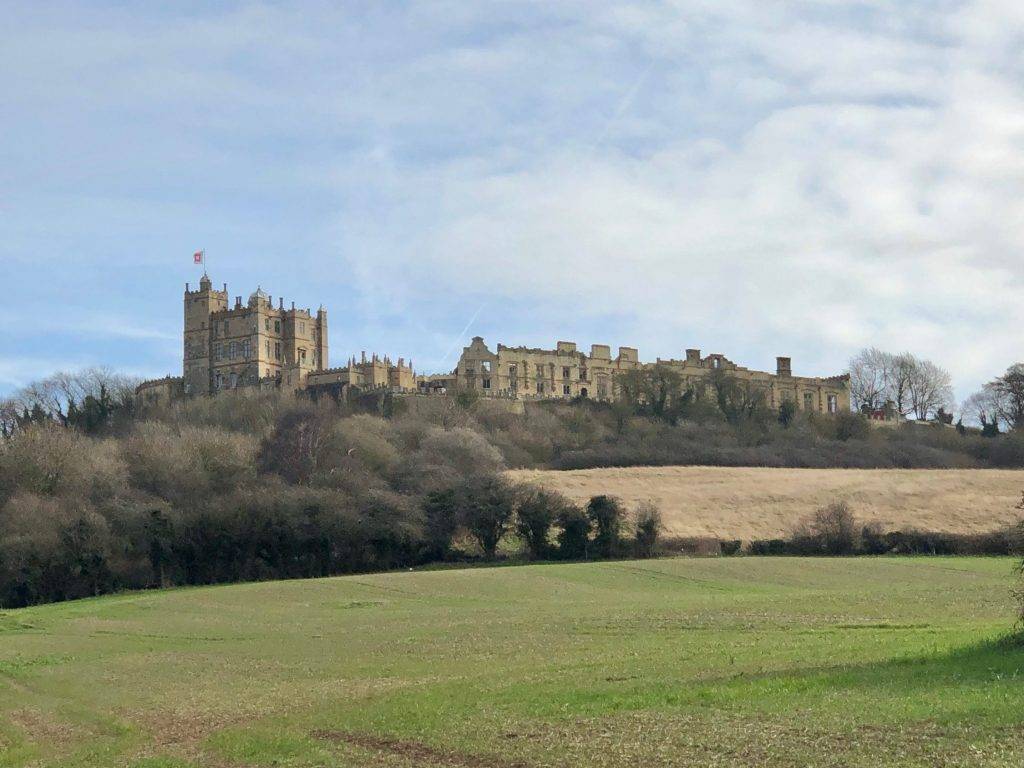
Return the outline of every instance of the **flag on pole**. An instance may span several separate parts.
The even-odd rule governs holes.
[[[205,259],[205,250],[201,250],[194,253],[194,264],[199,265],[203,264]]]

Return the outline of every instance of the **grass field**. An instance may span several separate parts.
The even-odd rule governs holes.
[[[1024,648],[999,642],[1013,624],[1012,561],[1004,558],[759,559],[732,558],[547,565],[386,574],[130,594],[0,613],[0,766],[179,768],[186,766],[657,766],[1018,766],[1024,763]]]
[[[679,536],[713,536],[729,539],[765,539],[787,535],[796,521],[835,499],[847,499],[859,519],[879,522],[888,530],[915,528],[937,532],[982,533],[1019,520],[1024,513],[1015,508],[1024,490],[1024,470],[875,470],[696,467],[637,467],[562,471],[519,470],[509,473],[514,479],[536,482],[582,502],[601,493],[619,496],[631,505],[646,499],[661,507],[668,534]]]

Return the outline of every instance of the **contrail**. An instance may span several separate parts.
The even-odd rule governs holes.
[[[591,152],[595,151],[602,144],[614,123],[622,116],[631,105],[635,97],[652,70],[654,63],[652,60],[641,73],[630,89],[620,101],[615,111],[606,123],[600,135],[591,148]]]
[[[439,366],[443,368],[445,363],[455,349],[460,343],[484,307],[484,304],[481,304],[461,332],[454,340],[452,344],[440,362]]]

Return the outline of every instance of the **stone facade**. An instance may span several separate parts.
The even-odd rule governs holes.
[[[136,390],[136,400],[142,406],[166,403],[183,396],[207,395],[240,388],[279,388],[296,391],[325,386],[371,388],[389,387],[401,391],[414,391],[416,384],[413,369],[400,358],[396,364],[375,355],[357,362],[353,358],[345,368],[329,368],[328,323],[326,310],[321,306],[315,314],[292,303],[287,309],[282,298],[276,306],[271,296],[258,289],[244,303],[239,295],[231,306],[226,283],[221,290],[215,290],[209,277],[205,273],[196,291],[185,285],[182,376],[144,382]]]
[[[328,359],[327,311],[320,307],[315,316],[308,309],[285,308],[283,298],[275,307],[272,297],[258,289],[243,305],[241,295],[235,298],[234,305],[230,307],[226,284],[222,291],[214,290],[208,276],[204,275],[197,290],[192,292],[187,284],[184,299],[184,336],[183,373],[185,394],[209,394],[236,387],[270,385],[301,389],[310,372],[324,370]]]
[[[312,373],[306,378],[305,388],[315,394],[329,394],[341,397],[349,388],[356,388],[362,391],[384,389],[394,392],[410,392],[416,389],[416,378],[411,361],[407,364],[403,357],[394,362],[388,357],[381,358],[375,354],[368,359],[364,351],[359,361],[352,357],[345,367],[329,369]]]
[[[848,412],[850,408],[848,375],[825,377],[793,376],[790,357],[778,357],[776,373],[758,371],[739,366],[721,354],[702,355],[699,349],[688,349],[683,359],[658,360],[654,363],[640,363],[636,348],[619,347],[617,356],[612,359],[610,346],[592,345],[589,356],[577,350],[576,343],[560,341],[553,350],[499,345],[493,353],[479,336],[464,349],[451,380],[445,382],[447,387],[472,389],[484,396],[518,399],[568,399],[583,397],[604,401],[613,400],[617,394],[616,378],[624,372],[662,364],[681,376],[684,385],[703,390],[703,379],[713,371],[721,369],[742,381],[749,381],[765,390],[766,400],[771,407],[778,408],[785,399],[793,400],[801,410],[822,413]]]
[[[786,399],[793,400],[801,410],[832,414],[850,410],[848,376],[816,377],[793,376],[789,357],[779,357],[775,374],[738,366],[721,354],[702,356],[699,349],[687,349],[684,358],[642,363],[635,347],[619,347],[614,358],[608,345],[592,345],[588,355],[578,350],[575,343],[560,340],[553,350],[499,345],[493,353],[479,336],[474,338],[451,373],[417,377],[410,362],[362,353],[360,359],[350,358],[345,367],[329,368],[327,311],[321,306],[314,315],[309,309],[286,308],[282,298],[275,307],[273,298],[257,288],[244,305],[239,295],[231,306],[226,285],[217,291],[205,273],[196,291],[185,285],[182,376],[145,382],[137,388],[137,402],[143,406],[165,404],[184,396],[209,395],[245,387],[276,388],[339,396],[351,389],[442,394],[469,388],[484,396],[513,401],[586,398],[609,402],[618,396],[618,379],[625,373],[662,364],[680,375],[684,385],[703,392],[705,376],[720,369],[764,389],[767,403],[776,408]]]

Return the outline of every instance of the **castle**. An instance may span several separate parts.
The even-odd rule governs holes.
[[[316,391],[343,392],[351,386],[361,390],[386,388],[396,391],[414,391],[416,384],[412,366],[400,358],[394,363],[387,357],[361,355],[361,359],[350,358],[346,367],[329,368],[328,324],[327,311],[321,306],[314,315],[309,308],[286,307],[282,298],[275,307],[272,296],[257,288],[243,305],[242,296],[236,296],[231,307],[226,283],[221,291],[215,289],[205,273],[196,291],[185,285],[182,376],[143,382],[136,390],[137,400],[142,406],[166,403],[185,396],[206,395],[247,387]]]
[[[244,305],[239,295],[230,307],[227,286],[217,292],[205,273],[197,290],[184,289],[183,375],[145,382],[136,389],[140,405],[162,404],[185,396],[206,395],[245,387],[276,388],[342,397],[352,390],[431,394],[470,390],[482,396],[514,401],[587,398],[602,401],[615,400],[619,391],[617,380],[627,372],[663,366],[679,376],[683,386],[702,390],[705,378],[718,369],[763,391],[767,403],[775,409],[788,399],[803,411],[821,413],[849,412],[849,376],[813,377],[793,376],[790,357],[777,357],[775,373],[752,370],[739,366],[719,353],[702,356],[699,349],[687,349],[684,358],[642,363],[636,348],[620,346],[614,359],[609,346],[592,344],[589,355],[578,350],[575,343],[560,340],[553,350],[499,345],[493,353],[478,335],[465,347],[455,369],[446,375],[416,376],[411,363],[362,353],[358,360],[351,356],[344,367],[329,368],[327,312],[321,305],[315,315],[308,309],[286,308],[281,298],[275,308],[272,297],[257,288]]]

